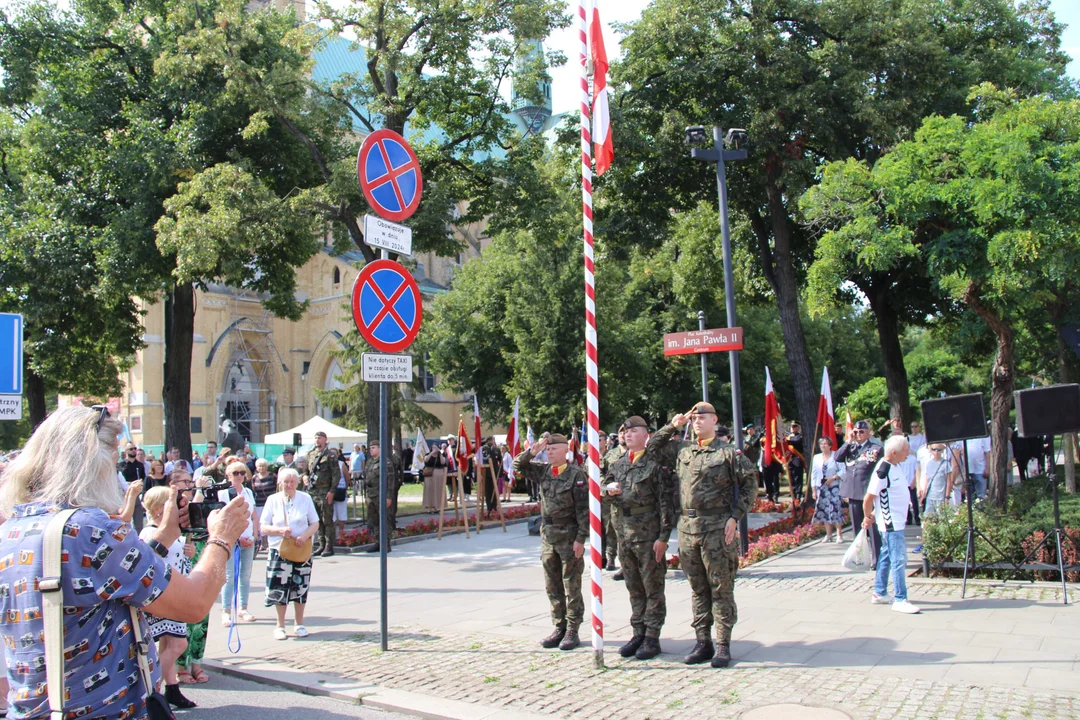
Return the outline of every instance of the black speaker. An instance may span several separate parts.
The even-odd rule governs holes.
[[[302,443],[302,438],[301,433],[293,433],[293,445],[298,451]]]
[[[1080,431],[1080,384],[1062,384],[1015,391],[1014,395],[1016,411],[1017,431],[1021,437],[1034,437]]]
[[[988,434],[984,410],[982,393],[975,393],[922,401],[921,406],[923,418],[923,426],[928,443],[957,441],[984,437]]]

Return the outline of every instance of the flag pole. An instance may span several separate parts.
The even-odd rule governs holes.
[[[599,459],[597,334],[596,330],[591,156],[591,98],[588,68],[588,22],[586,0],[578,1],[581,76],[581,108],[580,112],[581,142],[586,331],[585,338],[589,456],[587,462],[589,485],[591,583],[592,599],[592,642],[595,668],[604,668],[603,645],[602,538]]]

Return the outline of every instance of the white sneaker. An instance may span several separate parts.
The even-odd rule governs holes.
[[[300,638],[306,637],[310,634],[304,625],[296,625],[294,631],[296,636]]]
[[[841,544],[845,541],[844,540],[842,536],[838,535],[835,539],[835,543],[837,544]]]
[[[919,608],[905,599],[904,601],[894,602],[892,605],[892,609],[897,612],[905,614],[918,614],[921,612]]]
[[[287,640],[287,634],[285,628],[278,626],[273,630],[273,636],[275,640]]]
[[[879,596],[876,594],[872,594],[871,600],[871,604],[880,605],[894,604],[892,600],[889,596]]]

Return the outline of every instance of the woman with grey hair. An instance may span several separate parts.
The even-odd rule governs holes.
[[[76,509],[62,529],[60,590],[63,609],[64,691],[61,695],[64,714],[118,720],[132,703],[116,701],[126,694],[138,705],[155,689],[127,682],[136,648],[129,607],[182,622],[196,621],[208,613],[223,583],[225,565],[246,523],[243,501],[236,501],[208,518],[209,549],[189,576],[173,574],[164,557],[188,520],[172,489],[160,525],[149,543],[143,542],[127,523],[108,517],[123,501],[116,479],[117,439],[123,428],[104,408],[67,407],[56,410],[36,429],[19,458],[6,469],[0,491],[0,512],[10,518],[0,531],[0,586],[7,585],[13,591],[0,594],[0,615],[9,621],[0,626],[8,666],[20,670],[10,675],[13,711],[19,718],[44,718],[50,715],[49,699],[40,689],[47,686],[42,590],[28,579],[43,577],[43,534],[57,511]],[[148,648],[154,686],[160,682],[161,671],[155,647]],[[150,637],[141,612],[137,613],[143,637]]]
[[[309,493],[298,490],[299,474],[295,468],[282,468],[277,475],[280,491],[268,497],[261,517],[261,530],[269,539],[269,553],[266,568],[266,607],[274,607],[277,621],[273,636],[278,640],[285,640],[287,636],[285,625],[287,607],[290,602],[294,605],[295,635],[303,638],[309,634],[303,623],[312,566],[312,539],[319,527],[319,515]]]

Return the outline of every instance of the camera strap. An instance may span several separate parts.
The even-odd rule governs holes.
[[[237,626],[239,611],[239,596],[241,565],[241,548],[238,541],[234,546],[231,559],[233,566],[232,581],[232,592],[228,610],[230,617],[230,624],[227,639],[227,647],[231,653],[238,654],[242,646],[239,630]],[[234,633],[236,640],[235,650],[233,644]]]
[[[62,575],[62,544],[64,527],[76,510],[70,509],[57,512],[47,525],[43,536],[42,555],[43,575],[38,582],[43,604],[43,627],[46,655],[46,669],[49,706],[52,720],[63,720],[64,676],[64,664],[63,643],[64,639]]]

